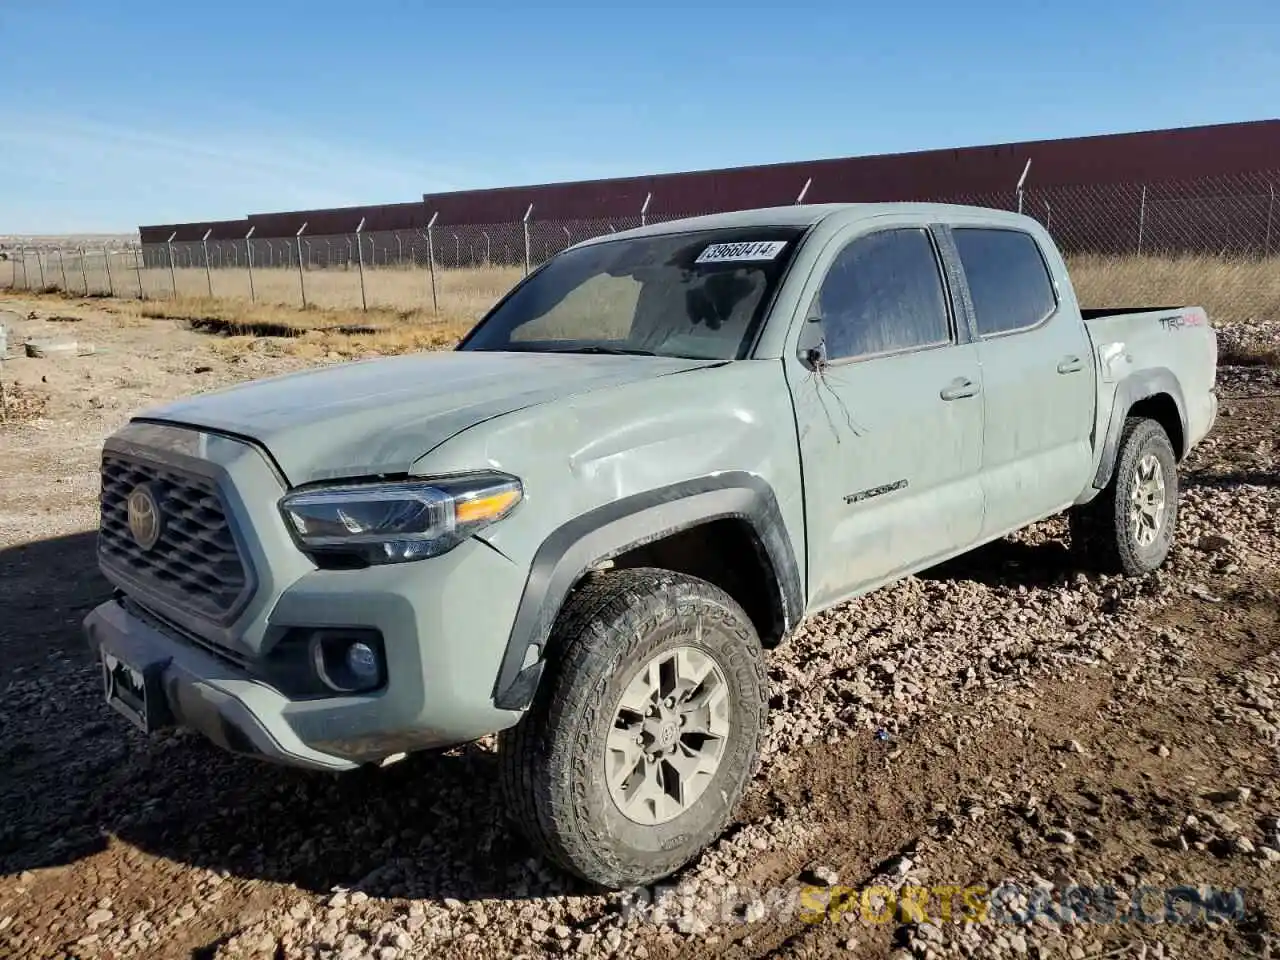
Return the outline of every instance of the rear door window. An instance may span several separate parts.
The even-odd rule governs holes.
[[[953,229],[952,233],[966,277],[974,308],[979,336],[986,337],[1013,332],[1034,327],[1050,316],[1058,306],[1050,275],[1037,243],[1031,235],[1018,230],[962,227]]]

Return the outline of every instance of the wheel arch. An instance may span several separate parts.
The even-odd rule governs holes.
[[[798,564],[771,486],[756,474],[728,472],[663,487],[608,503],[569,521],[551,533],[536,550],[492,691],[496,707],[522,711],[532,700],[544,668],[547,642],[560,609],[585,577],[606,563],[622,567],[657,565],[704,577],[729,592],[749,613],[766,646],[776,643],[794,628],[801,615],[803,601]],[[699,564],[718,555],[719,549],[751,549],[748,557],[735,557],[727,569],[746,584],[736,591]]]
[[[1136,372],[1118,383],[1110,417],[1104,437],[1102,453],[1093,482],[1094,489],[1104,489],[1111,480],[1117,459],[1125,421],[1132,416],[1142,416],[1158,422],[1168,435],[1173,446],[1176,460],[1180,461],[1186,454],[1187,419],[1183,394],[1176,376],[1166,368],[1160,367]]]

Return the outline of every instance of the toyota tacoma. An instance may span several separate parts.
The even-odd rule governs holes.
[[[607,889],[647,883],[675,872],[723,831],[755,770],[766,733],[769,695],[763,654],[820,611],[1062,512],[1083,565],[1141,577],[1163,564],[1176,532],[1179,464],[1215,421],[1216,336],[1201,307],[1082,310],[1059,248],[1033,218],[981,208],[922,204],[835,204],[764,209],[668,222],[585,241],[551,258],[498,301],[453,350],[355,362],[219,389],[137,415],[105,442],[101,462],[100,566],[116,590],[85,619],[86,637],[102,664],[106,701],[147,732],[181,724],[234,753],[324,771],[343,771],[496,734],[505,804],[535,849],[568,870]]]

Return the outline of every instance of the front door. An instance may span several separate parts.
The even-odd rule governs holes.
[[[961,551],[976,541],[982,528],[983,498],[979,477],[982,450],[982,374],[976,347],[959,334],[933,235],[919,224],[880,222],[869,232],[865,224],[834,240],[825,248],[801,301],[808,305],[795,348],[785,356],[799,433],[806,504],[810,609],[825,607],[934,559]]]

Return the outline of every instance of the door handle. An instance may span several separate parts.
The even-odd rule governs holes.
[[[1081,371],[1084,367],[1083,361],[1077,356],[1072,355],[1062,359],[1057,366],[1057,372],[1060,374],[1068,374]]]
[[[940,391],[941,400],[950,401],[975,396],[979,391],[979,386],[969,379],[964,377],[958,377]]]

